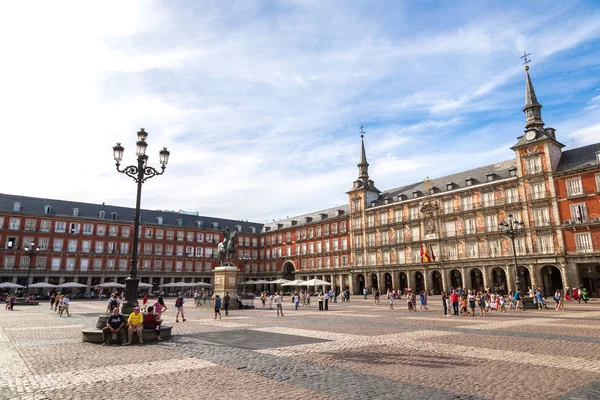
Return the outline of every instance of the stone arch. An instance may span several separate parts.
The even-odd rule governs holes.
[[[417,294],[421,291],[426,289],[425,286],[425,281],[423,273],[420,271],[416,271],[414,275],[415,279],[414,281],[415,283],[415,290]]]
[[[296,270],[295,265],[293,262],[288,260],[283,264],[282,268],[283,274],[283,278],[289,280],[294,280],[294,271]]]
[[[442,274],[441,272],[437,270],[433,270],[430,275],[431,281],[431,288],[432,290],[434,295],[440,294],[443,290],[443,281]]]
[[[479,268],[475,267],[470,270],[469,274],[471,279],[471,289],[479,290],[484,291],[485,289],[485,280],[483,271]]]
[[[519,284],[520,288],[521,294],[527,293],[528,289],[532,286],[531,273],[531,272],[528,267],[523,265],[519,265],[517,268],[518,273],[520,282]]]
[[[562,279],[562,274],[559,268],[554,265],[546,265],[541,269],[542,285],[542,293],[546,296],[553,296],[557,288],[558,289],[564,289]]]
[[[462,287],[463,284],[462,275],[460,271],[456,269],[452,269],[449,274],[450,278],[450,287],[454,288],[455,289],[461,287]]]
[[[365,278],[363,274],[359,273],[355,275],[354,279],[355,283],[354,288],[354,294],[357,295],[362,295],[363,291],[366,286]]]
[[[507,274],[505,268],[500,266],[492,267],[492,282],[490,287],[492,291],[497,292],[501,294],[508,293]]]
[[[391,292],[394,288],[393,289],[393,284],[392,275],[389,273],[385,273],[384,276],[384,283],[385,291],[390,290]]]
[[[376,273],[372,273],[370,276],[370,288],[374,290],[377,289],[378,291],[379,287],[379,282],[378,277]]]
[[[406,273],[404,272],[400,272],[398,277],[399,279],[399,289],[403,292],[405,292],[405,289],[408,288],[408,277]]]

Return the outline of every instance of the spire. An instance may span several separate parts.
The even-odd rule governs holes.
[[[529,67],[527,64],[531,62],[531,60],[527,58],[528,53],[524,53],[522,57],[524,60],[526,75],[526,83],[525,104],[523,111],[526,116],[526,129],[537,127],[542,128],[544,125],[541,115],[541,111],[542,105],[538,102],[529,73]]]
[[[368,167],[369,165],[367,161],[366,153],[364,143],[364,126],[361,125],[360,129],[361,137],[361,152],[359,162],[357,165],[359,169],[359,174],[358,179],[364,182],[367,182],[369,178],[368,173]]]

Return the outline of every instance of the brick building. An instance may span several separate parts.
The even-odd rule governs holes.
[[[357,295],[365,288],[430,290],[436,292],[456,286],[514,289],[517,271],[514,265],[512,242],[500,232],[499,224],[510,217],[524,223],[524,232],[515,242],[519,277],[524,287],[541,286],[547,295],[556,289],[584,284],[594,294],[600,285],[600,209],[598,193],[600,186],[599,144],[564,151],[554,129],[545,125],[527,67],[525,78],[525,127],[513,148],[514,158],[450,175],[380,191],[369,176],[366,148],[361,140],[357,177],[348,193],[348,205],[327,209],[266,224],[196,216],[182,213],[143,210],[140,233],[139,264],[141,281],[156,285],[179,280],[211,282],[217,244],[225,227],[239,231],[238,257],[246,253],[248,262],[238,261],[242,279],[257,278],[271,281],[278,278],[297,279],[319,278],[331,282],[337,290],[348,288]],[[42,249],[32,262],[31,282],[46,281],[53,283],[73,281],[93,285],[107,281],[124,281],[129,267],[132,239],[134,209],[128,208],[6,195],[0,195],[0,280],[25,283],[29,261],[23,249],[32,240]],[[273,284],[258,288],[276,289]],[[422,258],[422,248],[430,259]]]

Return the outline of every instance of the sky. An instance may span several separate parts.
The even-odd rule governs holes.
[[[381,191],[513,158],[510,148],[524,131],[525,74],[520,56],[530,52],[530,73],[546,125],[557,129],[557,138],[567,149],[600,142],[600,4],[596,1],[461,1],[251,1],[213,1],[0,2],[0,139],[3,164],[0,187],[2,193],[135,207],[136,185],[132,179],[116,171],[111,150],[117,141],[125,147],[124,166],[135,163],[136,132],[143,126],[148,133],[149,165],[158,167],[158,151],[166,146],[172,153],[164,175],[150,179],[143,186],[142,208],[197,211],[202,215],[263,223],[348,203],[347,192],[358,175],[360,125],[364,125],[369,174]]]

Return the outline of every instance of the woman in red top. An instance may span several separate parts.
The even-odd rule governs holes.
[[[160,336],[160,329],[162,320],[158,314],[154,313],[154,307],[148,307],[148,313],[144,317],[144,329],[156,330],[155,331],[157,335],[157,340],[160,341],[162,340]]]

